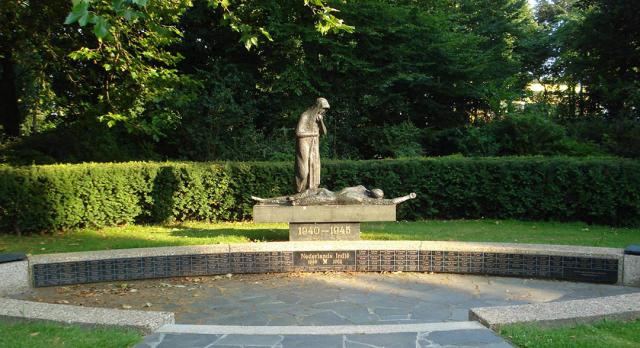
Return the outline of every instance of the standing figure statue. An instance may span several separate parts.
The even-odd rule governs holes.
[[[296,188],[297,192],[302,192],[308,189],[314,189],[319,187],[320,183],[320,162],[319,139],[320,135],[327,135],[327,130],[323,120],[324,113],[330,108],[328,101],[324,98],[318,98],[315,105],[311,107],[301,114],[296,129],[296,153],[295,170]]]

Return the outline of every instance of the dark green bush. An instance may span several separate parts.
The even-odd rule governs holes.
[[[640,162],[613,158],[518,157],[498,158],[447,158],[367,161],[326,161],[323,166],[323,186],[334,189],[361,184],[384,189],[387,196],[398,196],[416,192],[419,198],[400,205],[399,219],[455,218],[504,218],[546,220],[578,220],[594,223],[618,225],[640,225]],[[181,163],[177,162],[157,163],[132,162],[119,164],[89,164],[18,167],[0,166],[0,231],[7,233],[22,231],[49,231],[87,226],[106,226],[138,222],[153,223],[177,220],[242,220],[251,218],[251,195],[266,197],[292,193],[292,163],[280,162]]]
[[[583,119],[567,121],[565,127],[573,137],[587,141],[597,146],[599,146],[602,152],[606,152],[618,156],[633,158],[640,158],[640,119],[634,120],[616,120],[594,119]]]

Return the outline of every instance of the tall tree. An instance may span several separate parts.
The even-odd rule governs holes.
[[[603,113],[612,119],[637,118],[640,113],[640,41],[640,19],[637,15],[640,11],[640,2],[620,0],[591,0],[575,1],[564,0],[552,2],[546,1],[537,12],[547,15],[553,22],[554,34],[558,43],[558,51],[554,65],[557,76],[585,85],[583,102],[591,113]]]

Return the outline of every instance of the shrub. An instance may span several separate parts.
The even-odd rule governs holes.
[[[566,128],[574,138],[581,139],[589,143],[599,147],[601,152],[606,152],[618,156],[633,158],[640,158],[640,119],[632,120],[612,120],[596,118],[584,118],[586,119],[567,121]]]
[[[422,136],[422,131],[409,121],[405,121],[398,124],[392,125],[387,125],[376,135],[374,131],[372,136],[368,136],[371,147],[379,151],[378,156],[395,158],[414,157],[421,156],[423,152],[422,146],[420,141]]]
[[[323,186],[334,190],[359,184],[383,189],[388,197],[417,192],[418,198],[399,205],[399,219],[460,218],[505,218],[543,220],[580,220],[592,223],[619,225],[640,225],[640,161],[611,158],[519,157],[487,158],[444,157],[435,159],[416,158],[412,159],[369,161],[326,161],[323,165]],[[0,166],[0,231],[7,233],[22,231],[49,231],[79,227],[117,225],[137,222],[154,223],[177,220],[250,220],[253,203],[249,195],[268,197],[291,193],[293,185],[293,166],[291,162],[167,163],[132,162],[119,164],[89,164],[16,167]]]
[[[499,155],[549,155],[561,153],[561,144],[565,136],[564,128],[545,117],[534,115],[515,115],[489,124],[490,131],[499,144]]]

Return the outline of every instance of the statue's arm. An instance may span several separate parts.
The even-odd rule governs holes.
[[[416,194],[415,193],[411,193],[408,195],[404,196],[391,199],[391,201],[394,203],[392,204],[397,204],[401,203],[410,199],[416,198]]]
[[[382,199],[366,197],[362,200],[363,205],[364,204],[379,205],[393,205],[398,204],[416,197],[416,193],[412,193],[410,194],[405,196],[389,199]]]
[[[296,128],[296,136],[300,138],[303,137],[310,137],[319,136],[319,134],[314,132],[310,132],[306,130],[306,121],[307,117],[306,112],[301,115]]]
[[[323,118],[319,118],[319,122],[320,128],[319,126],[320,135],[327,135],[327,129],[323,121]]]

